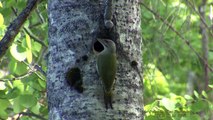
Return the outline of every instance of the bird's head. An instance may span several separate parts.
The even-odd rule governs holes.
[[[104,49],[104,50],[108,50],[112,52],[116,52],[116,46],[114,42],[112,40],[108,39],[96,39],[103,45]]]

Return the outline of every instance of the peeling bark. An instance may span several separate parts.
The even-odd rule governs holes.
[[[96,59],[92,49],[94,41],[96,38],[97,30],[101,27],[100,20],[103,20],[104,8],[104,0],[95,1],[97,0],[49,0],[48,5],[49,27],[49,46],[47,80],[47,84],[49,112],[49,119],[54,120],[75,120],[84,119],[88,120],[115,119],[121,119],[142,120],[144,116],[143,113],[143,101],[142,97],[143,93],[142,88],[142,80],[141,76],[142,72],[141,67],[142,55],[141,46],[142,44],[140,24],[140,6],[139,4],[140,0],[126,0],[122,1],[114,0],[112,4],[114,18],[116,21],[115,27],[118,34],[118,39],[116,39],[117,47],[117,59],[118,63],[113,100],[113,109],[106,110],[104,103],[102,85],[96,70]],[[70,87],[66,80],[66,73],[73,68],[79,68],[82,81],[83,92],[78,92],[74,87]],[[137,69],[130,64],[134,62]]]

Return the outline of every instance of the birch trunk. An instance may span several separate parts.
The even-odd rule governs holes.
[[[106,109],[104,103],[102,85],[96,70],[96,59],[94,54],[91,49],[96,38],[97,30],[101,26],[100,21],[102,18],[104,10],[104,0],[49,0],[48,3],[49,31],[49,48],[48,61],[47,84],[49,115],[49,120],[99,120],[118,119],[141,120],[143,119],[143,101],[142,97],[143,93],[142,88],[142,72],[141,68],[142,64],[142,55],[141,46],[142,44],[140,24],[140,9],[139,0],[113,0],[113,14],[116,21],[115,25],[117,34],[116,44],[117,48],[117,66],[116,80],[113,98],[113,109]],[[75,88],[68,85],[65,79],[67,71],[73,68],[79,68],[83,83],[83,93],[79,92]]]

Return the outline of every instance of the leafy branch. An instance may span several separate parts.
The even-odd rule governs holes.
[[[32,11],[40,0],[29,0],[27,5],[25,9],[20,13],[18,17],[14,20],[13,21],[8,28],[6,33],[0,42],[0,60],[3,57],[6,52],[6,51],[10,46],[14,40],[14,39],[18,33],[23,24],[26,20]]]
[[[159,19],[165,24],[170,28],[168,29],[171,29],[177,36],[181,38],[181,41],[182,39],[184,43],[195,53],[197,57],[201,59],[203,62],[204,63],[206,64],[210,71],[213,72],[213,68],[210,68],[212,67],[208,64],[205,63],[209,63],[206,61],[207,60],[203,58],[191,45],[189,41],[190,40],[188,40],[181,35],[170,23],[157,13],[148,7],[143,3],[140,4],[142,5],[148,10],[156,17]]]

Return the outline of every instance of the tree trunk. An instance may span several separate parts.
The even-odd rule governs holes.
[[[202,37],[202,51],[204,60],[203,63],[203,71],[204,69],[203,78],[205,82],[204,89],[205,90],[207,90],[209,83],[209,74],[208,63],[209,65],[208,60],[208,49],[209,51],[208,44],[208,34],[206,30],[206,28],[203,22],[202,21],[203,19],[204,23],[206,21],[205,16],[206,18],[205,13],[206,4],[207,0],[202,0],[202,4],[199,7],[200,17],[201,21],[200,19],[201,23],[200,24],[200,29]],[[202,80],[201,82],[203,82]]]
[[[142,64],[142,55],[141,46],[142,44],[140,24],[140,9],[139,0],[131,0],[125,1],[119,0],[113,1],[112,7],[113,9],[113,20],[114,26],[112,31],[117,32],[112,34],[115,37],[110,37],[110,29],[108,34],[103,35],[103,18],[105,1],[101,0],[49,0],[48,5],[49,27],[49,48],[48,61],[47,84],[49,115],[49,119],[54,120],[62,119],[65,120],[78,120],[83,119],[87,120],[116,119],[121,119],[142,120],[144,116],[143,113],[143,101],[142,97],[143,93],[142,88],[142,72],[141,68]],[[104,104],[103,89],[101,81],[96,70],[96,58],[92,50],[96,37],[109,38],[116,42],[117,56],[117,66],[116,81],[113,93],[113,100],[112,98],[113,109],[106,109]],[[73,79],[69,85],[66,80],[66,79],[71,77]]]

